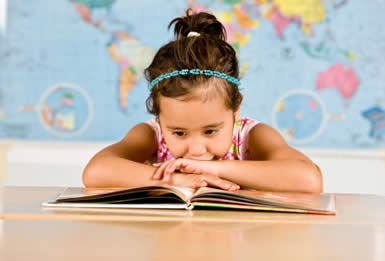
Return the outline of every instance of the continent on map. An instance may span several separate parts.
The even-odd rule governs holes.
[[[285,30],[289,25],[293,23],[297,25],[305,35],[311,37],[315,35],[313,25],[327,20],[327,11],[322,0],[275,0],[271,1],[263,0],[259,0],[255,2],[259,7],[260,12],[264,18],[270,21],[273,25],[279,39],[283,39]],[[333,57],[336,55],[341,55],[350,60],[356,59],[355,53],[342,49],[335,44],[336,40],[332,31],[328,28],[322,33],[322,40],[317,40],[317,43],[311,43],[306,40],[299,43],[306,54],[313,58],[319,58],[328,59]],[[333,4],[333,8],[337,9],[342,7],[347,2],[343,0]]]
[[[362,116],[368,120],[370,120],[369,121],[371,125],[371,129],[369,135],[371,137],[378,138],[384,136],[385,136],[385,110],[380,107],[376,105],[362,112]]]
[[[323,21],[326,17],[326,10],[322,0],[304,0],[300,1],[296,0],[274,0],[271,11],[270,16],[267,16],[273,24],[276,29],[277,35],[281,38],[285,29],[291,22],[295,22],[302,30],[305,33],[311,35],[314,33],[312,28],[312,24],[319,23]]]
[[[92,11],[95,9],[99,8],[103,8],[109,10],[110,10],[112,6],[116,1],[117,0],[91,0],[93,1],[87,0],[70,0],[70,1],[76,10],[81,16],[84,22],[91,25],[102,28],[101,27],[101,23],[102,21],[103,20],[99,19],[95,21],[92,18]]]
[[[356,92],[359,86],[360,81],[353,69],[353,67],[350,67],[345,70],[343,64],[339,63],[328,68],[325,72],[321,72],[317,75],[316,84],[316,90],[321,91],[328,88],[336,88],[340,94],[344,99],[351,99]]]
[[[124,111],[127,106],[127,99],[129,91],[136,85],[142,75],[144,70],[150,63],[155,53],[153,49],[141,45],[141,43],[125,31],[111,30],[107,32],[105,26],[102,25],[103,21],[99,19],[95,21],[92,18],[92,11],[95,9],[105,9],[109,11],[117,0],[70,0],[72,4],[86,23],[96,27],[102,32],[111,34],[110,40],[107,44],[107,51],[112,58],[119,66],[119,106]],[[115,25],[120,23],[124,26],[123,22],[118,19],[114,18],[113,21]]]
[[[119,66],[120,73],[119,80],[119,103],[122,110],[125,110],[127,106],[127,99],[129,91],[134,87],[142,76],[145,69],[150,63],[156,52],[151,48],[144,46],[132,36],[125,32],[115,32],[107,46],[107,50],[112,58]]]
[[[224,0],[223,3],[231,6],[231,10],[208,10],[208,7],[202,3],[197,3],[197,1],[189,0],[189,6],[198,12],[203,11],[212,11],[224,25],[227,32],[227,40],[238,52],[250,39],[252,30],[257,27],[260,23],[259,19],[266,19],[272,24],[279,39],[283,39],[285,30],[289,25],[294,23],[304,33],[305,37],[309,36],[311,37],[315,35],[313,28],[314,24],[321,23],[327,20],[327,10],[322,0],[256,0],[252,1],[230,0]],[[330,59],[337,55],[341,55],[351,61],[357,58],[352,52],[342,49],[336,45],[333,32],[328,28],[321,32],[321,41],[318,37],[314,42],[306,40],[300,40],[299,44],[308,56],[313,58],[322,59]],[[330,2],[335,10],[346,4],[344,0]],[[246,73],[247,66],[243,71]]]

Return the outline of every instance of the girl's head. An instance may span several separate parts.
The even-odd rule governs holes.
[[[146,78],[150,83],[159,76],[178,70],[189,69],[195,69],[217,71],[238,79],[239,75],[238,61],[235,50],[225,41],[226,37],[226,32],[224,26],[218,21],[214,15],[204,12],[193,14],[191,9],[188,9],[185,16],[174,19],[169,23],[169,29],[174,25],[174,33],[177,39],[165,45],[159,49],[150,65],[145,71]],[[217,94],[222,97],[227,108],[236,111],[240,105],[242,100],[242,96],[237,85],[223,79],[211,76],[187,74],[162,80],[153,87],[146,103],[148,111],[158,117],[161,110],[159,102],[159,97],[182,98],[185,100],[196,98],[209,99]]]
[[[176,18],[170,22],[169,28],[173,26],[176,39],[160,48],[149,67],[145,71],[146,78],[152,85],[150,94],[146,102],[148,111],[159,118],[164,137],[171,152],[175,157],[184,157],[200,159],[211,159],[221,157],[225,154],[231,144],[234,121],[238,117],[242,96],[237,85],[239,75],[238,62],[235,50],[225,41],[226,35],[224,27],[213,15],[206,13],[194,13],[189,9],[184,17]],[[177,70],[179,74],[157,80],[159,76],[168,75]],[[192,73],[191,69],[198,69],[207,73]],[[209,76],[211,72],[216,72],[216,76]],[[187,70],[187,73],[180,73]]]

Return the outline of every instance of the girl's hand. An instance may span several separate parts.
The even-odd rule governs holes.
[[[171,174],[177,171],[181,173],[188,174],[210,174],[218,177],[218,171],[216,166],[217,162],[211,161],[203,161],[186,159],[180,158],[181,159],[172,160],[161,163],[156,163],[152,165],[155,167],[159,167],[153,176],[154,179],[163,179],[164,182],[169,182]]]
[[[232,182],[218,177],[218,173],[217,162],[211,161],[203,161],[184,159],[175,159],[177,160],[165,161],[167,162],[153,164],[154,167],[159,167],[153,176],[154,179],[160,179],[164,182],[179,186],[187,186],[195,188],[209,186],[215,187],[226,190],[233,191],[239,190],[240,186]]]
[[[171,177],[168,184],[176,186],[182,186],[189,187],[195,189],[202,187],[210,186],[229,191],[236,191],[240,189],[239,185],[227,180],[218,177],[213,175],[205,174],[191,174],[187,175],[183,173],[174,173]]]

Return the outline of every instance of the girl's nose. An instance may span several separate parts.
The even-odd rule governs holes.
[[[190,144],[189,149],[189,154],[194,157],[198,157],[206,153],[207,152],[205,144],[199,143],[193,142],[195,143]]]

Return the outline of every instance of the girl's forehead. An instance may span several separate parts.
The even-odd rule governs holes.
[[[224,121],[231,120],[233,116],[233,112],[225,106],[224,100],[219,97],[206,100],[196,98],[196,99],[181,100],[176,98],[160,97],[160,112],[159,117],[165,124],[179,127],[188,126],[194,127],[197,126],[204,126]]]
[[[180,97],[177,98],[183,100],[194,99],[201,99],[205,101],[208,100],[219,97],[225,100],[227,84],[226,84],[225,80],[217,78],[211,77],[213,78],[203,78],[206,80],[202,82],[197,84],[186,82],[184,84],[189,90],[188,94],[184,96]]]
[[[206,111],[221,112],[228,111],[231,110],[227,108],[223,97],[218,96],[212,97],[209,100],[204,97],[193,96],[185,97],[168,97],[160,96],[159,101],[160,109],[169,113],[174,113],[187,111],[192,110],[199,111],[203,111],[208,110]]]

